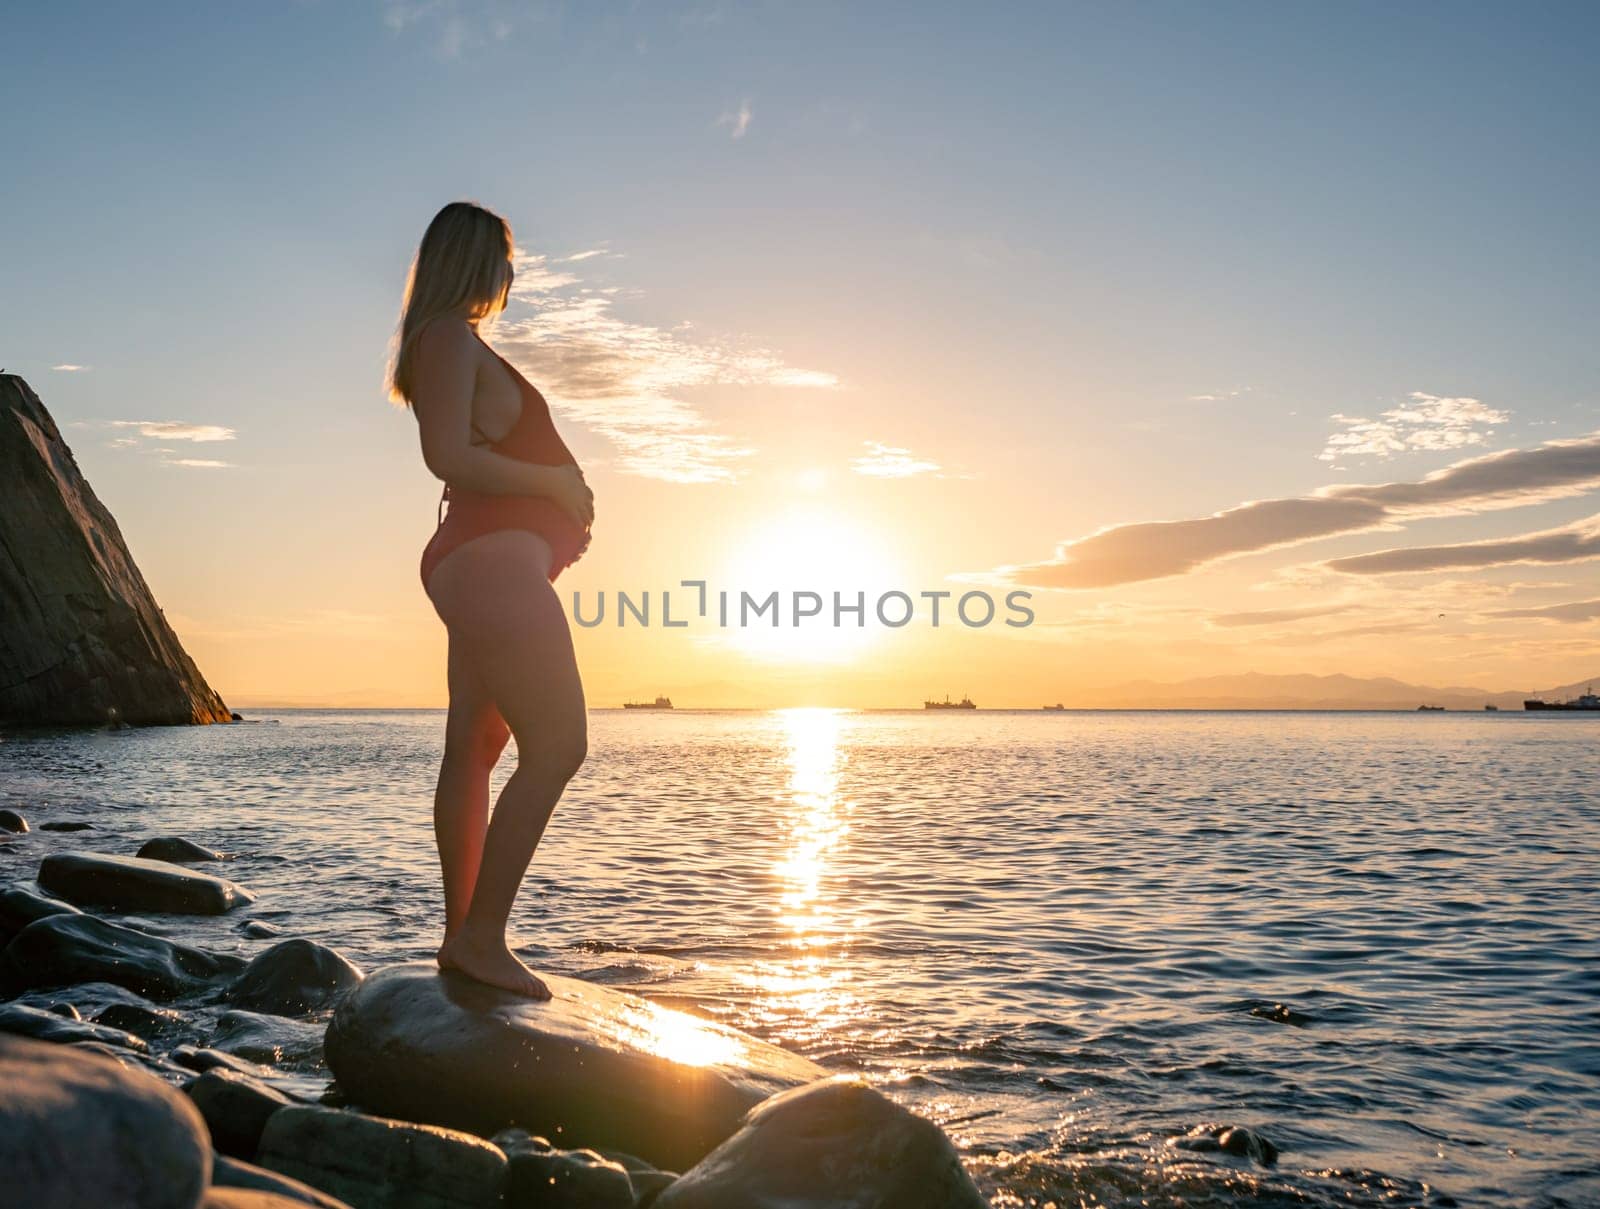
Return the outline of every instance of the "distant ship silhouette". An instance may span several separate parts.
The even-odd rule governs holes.
[[[1577,697],[1564,702],[1548,702],[1538,699],[1528,699],[1524,701],[1524,709],[1528,711],[1600,711],[1600,695],[1596,695],[1591,685],[1589,690]]]
[[[976,705],[969,697],[965,696],[958,702],[953,702],[947,695],[943,701],[925,700],[923,709],[930,710],[959,709],[975,709]]]
[[[624,702],[623,709],[662,710],[670,710],[674,707],[669,697],[659,696],[652,702]]]

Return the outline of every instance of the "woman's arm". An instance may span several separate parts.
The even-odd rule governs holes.
[[[512,458],[472,443],[472,406],[480,346],[463,320],[441,318],[429,324],[418,341],[413,409],[418,421],[423,457],[430,471],[446,483],[467,490],[489,494],[549,497],[584,527],[593,521],[593,497],[576,467],[541,465]]]

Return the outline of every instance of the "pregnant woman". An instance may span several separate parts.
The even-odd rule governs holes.
[[[459,201],[443,207],[424,234],[407,282],[390,382],[392,397],[410,407],[418,421],[423,460],[444,485],[441,520],[421,559],[422,584],[448,633],[448,720],[433,813],[446,908],[444,940],[436,955],[440,966],[534,999],[549,999],[549,988],[510,951],[505,932],[513,901],[555,805],[586,755],[586,707],[569,628],[551,581],[585,551],[593,518],[593,496],[555,427],[542,394],[479,336],[479,324],[503,311],[511,287],[513,242],[507,222],[479,206]],[[489,821],[489,776],[511,735],[516,736],[517,768],[504,785]]]

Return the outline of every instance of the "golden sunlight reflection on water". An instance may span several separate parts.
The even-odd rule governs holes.
[[[849,713],[838,710],[809,708],[778,711],[789,771],[787,808],[779,811],[780,826],[786,829],[786,849],[774,867],[776,900],[773,908],[790,955],[780,960],[759,962],[748,975],[756,996],[757,1014],[792,1042],[805,1043],[827,1037],[842,1038],[865,1018],[865,1005],[851,989],[852,972],[845,957],[853,923],[843,918],[844,905],[829,898],[829,864],[848,831],[849,804],[839,796],[840,735],[849,726]]]

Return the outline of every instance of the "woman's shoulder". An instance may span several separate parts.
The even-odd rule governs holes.
[[[467,321],[459,315],[445,314],[427,319],[418,330],[416,337],[419,349],[432,353],[460,355],[464,352],[474,351],[478,341]]]

